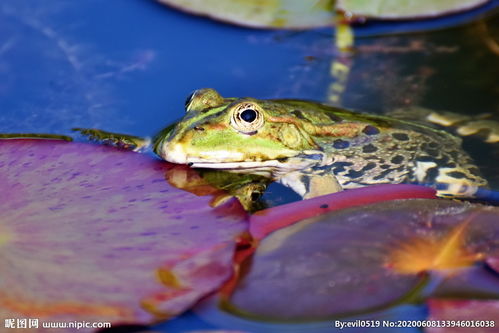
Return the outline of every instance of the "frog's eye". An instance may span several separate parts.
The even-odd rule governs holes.
[[[203,89],[200,89],[193,92],[188,96],[185,102],[185,108],[186,112],[193,111],[203,111],[223,104],[224,100],[222,96],[218,92],[213,89],[207,88]]]
[[[249,134],[253,133],[263,126],[264,121],[262,112],[258,108],[257,106],[251,103],[244,103],[237,106],[234,110],[233,115],[231,121],[231,125],[237,130],[244,133]]]

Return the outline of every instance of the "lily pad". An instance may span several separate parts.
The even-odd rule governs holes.
[[[429,309],[430,315],[429,320],[435,320],[446,322],[448,327],[441,327],[427,328],[425,332],[436,333],[467,332],[471,331],[476,332],[495,332],[499,323],[499,301],[495,300],[444,300],[434,299],[429,302]]]
[[[478,290],[484,298],[484,289],[473,284],[475,280],[467,278],[473,269],[481,269],[485,277],[477,279],[476,284],[487,280],[490,298],[499,297],[499,278],[474,263],[483,262],[489,257],[496,257],[499,253],[499,208],[440,200],[415,199],[393,201],[337,211],[304,220],[291,226],[274,232],[262,240],[252,258],[241,267],[241,277],[225,303],[225,307],[237,314],[260,320],[299,321],[315,321],[375,311],[406,302],[420,301],[432,295],[457,297],[464,294],[463,290],[470,290],[467,296]]]
[[[397,184],[382,184],[344,191],[284,205],[274,208],[259,211],[252,215],[250,219],[250,233],[256,240],[261,239],[272,232],[305,219],[337,210],[370,204],[378,202],[401,199],[414,199],[421,198],[432,199],[436,198],[436,191],[431,188],[417,185]]]
[[[232,262],[236,238],[246,230],[246,215],[238,203],[231,201],[214,209],[209,206],[210,197],[199,197],[171,186],[165,180],[165,174],[172,165],[144,155],[96,145],[46,140],[0,140],[0,186],[2,190],[0,232],[0,317],[5,318],[37,318],[41,320],[96,321],[145,324],[176,315],[191,307],[198,299],[215,290],[232,275]]]
[[[247,0],[157,0],[162,3],[192,14],[206,16],[210,18],[244,26],[259,28],[306,28],[313,27],[328,26],[333,24],[333,3],[329,0],[302,1],[290,0],[261,0],[257,1]]]
[[[298,29],[331,26],[335,24],[335,11],[345,12],[348,17],[365,17],[379,19],[401,20],[436,17],[458,12],[466,11],[485,4],[491,0],[448,0],[434,1],[424,0],[420,1],[414,0],[339,0],[335,2],[330,0],[303,1],[295,0],[262,0],[258,1],[244,0],[156,0],[161,3],[189,13],[238,25],[256,28],[291,28]]]
[[[490,0],[441,0],[437,1],[399,0],[337,0],[337,9],[345,12],[351,15],[361,17],[367,17],[379,19],[408,19],[436,17],[452,13],[464,11],[483,5]]]

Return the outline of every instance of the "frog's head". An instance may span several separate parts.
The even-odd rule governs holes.
[[[308,165],[316,164],[324,157],[307,131],[301,125],[302,121],[290,111],[290,106],[276,101],[258,100],[250,98],[224,98],[212,89],[200,89],[191,94],[186,101],[186,115],[171,131],[162,137],[158,137],[155,143],[155,152],[164,159],[170,162],[189,165],[193,167],[222,169],[268,175],[302,168]]]

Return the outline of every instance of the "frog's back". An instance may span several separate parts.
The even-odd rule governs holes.
[[[414,183],[432,186],[437,189],[439,197],[472,197],[478,188],[484,187],[488,184],[480,175],[479,171],[468,154],[461,147],[462,140],[450,133],[417,123],[389,117],[365,114],[359,113],[318,104],[315,109],[305,110],[306,103],[300,101],[281,101],[295,107],[302,106],[302,117],[318,117],[312,114],[318,110],[326,115],[335,123],[349,122],[366,124],[362,131],[359,135],[335,137],[327,136],[317,136],[316,141],[331,157],[331,162],[328,167],[334,174],[344,189],[352,188],[381,183]]]

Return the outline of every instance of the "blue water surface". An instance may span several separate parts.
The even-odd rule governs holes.
[[[0,4],[0,132],[70,133],[72,127],[94,127],[142,136],[152,135],[184,114],[184,100],[194,88],[213,87],[225,96],[251,96],[259,98],[281,98],[288,97],[327,101],[332,78],[330,72],[331,63],[339,56],[333,47],[333,29],[327,28],[304,32],[255,30],[223,24],[177,12],[149,0],[82,1],[50,0],[2,0]],[[405,104],[405,92],[419,104],[462,112],[479,105],[482,112],[493,111],[497,106],[494,83],[497,77],[493,75],[478,79],[474,68],[446,66],[450,54],[455,54],[458,63],[470,56],[467,50],[476,46],[461,43],[455,32],[419,37],[424,46],[416,55],[411,41],[382,36],[384,43],[406,57],[402,63],[382,52],[368,54],[377,40],[371,37],[392,33],[444,28],[473,21],[498,8],[499,1],[494,0],[486,7],[440,19],[398,23],[376,22],[356,28],[366,56],[351,62],[352,75],[341,104],[352,108],[376,112]],[[332,322],[309,326],[251,324],[241,319],[213,315],[213,321],[203,317],[203,309],[154,328],[166,332],[182,332],[191,329],[236,329],[263,332],[283,331],[292,332],[304,331],[332,332]],[[426,315],[424,307],[401,307],[383,315],[392,318],[423,319]],[[477,62],[486,68],[493,58],[485,50],[476,56]],[[440,76],[424,69],[428,61],[434,66],[442,65]],[[415,89],[408,92],[399,88],[405,84]],[[412,75],[416,78],[412,81],[403,81]],[[491,176],[497,173],[489,167]]]

